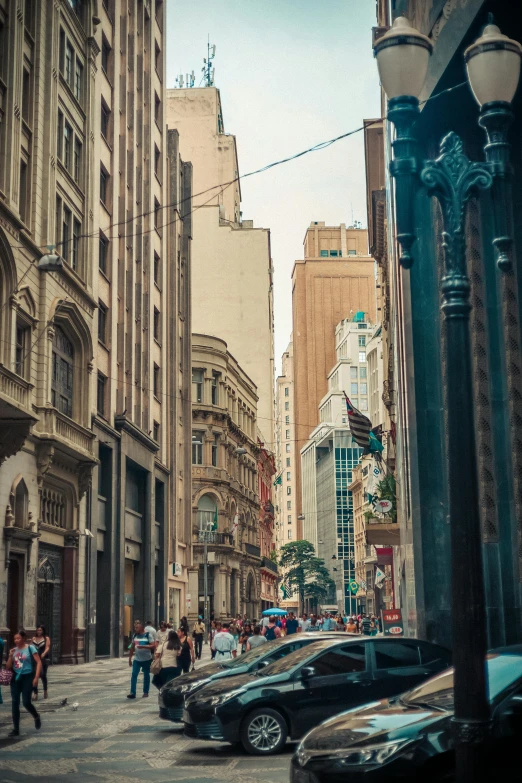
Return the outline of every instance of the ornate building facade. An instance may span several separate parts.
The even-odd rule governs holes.
[[[206,335],[192,334],[192,516],[193,566],[189,573],[187,612],[190,619],[204,613],[205,583],[205,549],[206,555],[208,607],[210,614],[217,619],[246,614],[252,619],[260,617],[261,585],[261,555],[259,535],[260,500],[258,493],[257,466],[261,450],[257,440],[257,388],[229,352],[224,340]]]
[[[262,561],[261,566],[261,605],[262,610],[275,606],[278,601],[278,566],[274,557],[276,552],[274,532],[274,521],[275,511],[273,501],[274,489],[273,484],[276,471],[274,454],[268,450],[258,437],[259,453],[257,468],[258,472],[258,492],[260,501],[259,522],[259,542]]]

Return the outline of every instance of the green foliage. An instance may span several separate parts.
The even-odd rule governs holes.
[[[271,549],[269,555],[269,559],[276,564],[278,563],[277,553],[275,549]]]
[[[288,543],[281,548],[279,564],[285,571],[287,580],[293,590],[298,592],[301,605],[306,597],[319,600],[327,595],[329,590],[334,583],[331,577],[323,559],[317,557],[313,545],[305,539]]]

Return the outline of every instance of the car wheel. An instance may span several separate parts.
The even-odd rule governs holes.
[[[248,715],[241,726],[241,741],[246,752],[252,755],[270,755],[279,752],[285,744],[288,733],[286,722],[280,713],[267,707],[257,709]]]

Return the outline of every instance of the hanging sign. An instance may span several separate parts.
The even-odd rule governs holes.
[[[384,499],[376,501],[374,505],[377,512],[384,514],[389,514],[393,508],[393,504],[390,500]]]

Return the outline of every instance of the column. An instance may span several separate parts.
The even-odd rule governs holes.
[[[237,608],[237,612],[243,614],[243,613],[240,601],[241,591],[241,575],[240,570],[236,570],[235,573],[236,578],[234,583],[235,585],[235,604]]]
[[[72,532],[65,536],[63,554],[63,575],[61,621],[61,652],[60,663],[67,664],[74,664],[78,663],[76,652],[77,630],[76,626],[77,571],[78,543],[79,539],[76,533]]]
[[[197,566],[188,569],[188,585],[186,606],[180,606],[180,617],[186,614],[189,624],[191,625],[196,621],[198,614],[198,605],[199,597],[198,593],[199,587],[199,569]],[[188,596],[190,596],[190,610],[188,606],[189,601]]]

